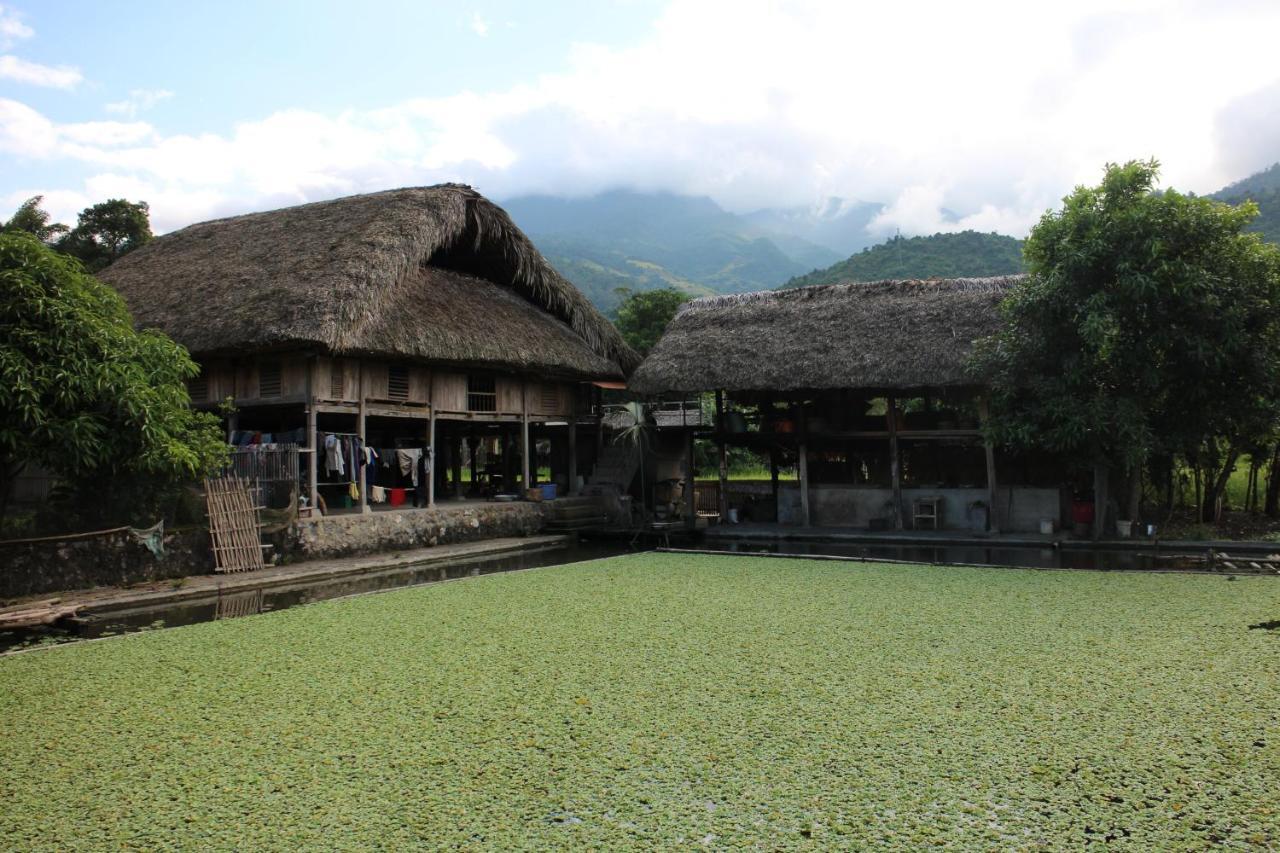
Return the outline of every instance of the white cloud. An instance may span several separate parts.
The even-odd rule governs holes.
[[[160,102],[173,97],[174,92],[164,89],[132,89],[126,99],[105,104],[104,109],[108,112],[122,115],[132,118],[139,113],[150,109]]]
[[[481,16],[479,12],[473,14],[470,24],[470,27],[475,34],[482,38],[488,35],[490,27],[489,23]]]
[[[30,38],[34,35],[34,30],[23,22],[18,13],[10,8],[0,5],[0,50],[6,50],[12,47],[19,40]]]
[[[1270,140],[1280,106],[1280,70],[1271,41],[1280,27],[1280,4],[1089,0],[1071,4],[986,3],[828,4],[676,0],[628,47],[577,44],[560,72],[531,78],[508,90],[457,94],[334,113],[290,109],[240,123],[227,133],[167,135],[140,122],[61,125],[18,103],[0,101],[0,149],[24,156],[60,157],[93,170],[100,184],[114,181],[148,193],[158,228],[173,228],[198,218],[393,186],[461,179],[498,198],[529,191],[583,194],[618,185],[708,194],[734,209],[810,203],[831,196],[889,202],[873,226],[879,232],[921,233],[970,228],[1020,234],[1076,183],[1097,181],[1103,163],[1157,155],[1164,163],[1166,183],[1206,193],[1241,175],[1241,165],[1269,157],[1261,145],[1238,157],[1239,139],[1262,128]]]
[[[78,69],[70,66],[49,66],[28,61],[12,55],[2,55],[0,59],[0,78],[38,86],[65,89],[72,89],[84,78]]]

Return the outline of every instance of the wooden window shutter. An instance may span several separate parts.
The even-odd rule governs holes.
[[[544,413],[555,413],[559,411],[560,407],[560,389],[558,385],[545,383],[540,386],[540,410]]]
[[[282,370],[280,361],[264,361],[259,364],[259,397],[265,398],[281,396],[281,374]]]
[[[331,363],[330,384],[330,397],[334,400],[342,400],[345,393],[345,373],[344,364],[339,361],[335,360]]]
[[[393,400],[407,400],[409,393],[409,370],[407,366],[401,365],[389,365],[388,370],[388,397]]]

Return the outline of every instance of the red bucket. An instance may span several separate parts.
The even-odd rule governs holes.
[[[1077,500],[1072,502],[1072,519],[1074,524],[1092,524],[1095,516],[1095,511],[1094,502],[1088,501]]]
[[[388,488],[389,497],[388,501],[391,506],[399,506],[404,504],[406,499],[406,489],[402,488]]]

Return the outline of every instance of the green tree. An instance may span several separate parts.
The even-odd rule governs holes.
[[[62,237],[57,244],[58,249],[79,259],[89,271],[94,272],[104,268],[128,252],[150,241],[153,236],[149,221],[149,205],[145,202],[134,203],[121,199],[113,199],[85,208],[79,215],[77,225]]]
[[[1156,192],[1157,162],[1108,165],[1100,186],[1076,188],[1059,211],[1047,213],[1031,233],[1024,250],[1029,276],[1004,302],[1004,330],[977,346],[973,367],[991,383],[992,419],[988,429],[995,442],[1017,447],[1038,447],[1069,454],[1093,466],[1098,535],[1104,526],[1112,471],[1128,473],[1130,511],[1135,510],[1142,467],[1154,454],[1175,454],[1214,465],[1202,512],[1214,506],[1241,451],[1267,433],[1280,411],[1280,259],[1275,248],[1243,232],[1257,210],[1250,205],[1235,207],[1170,191]]]
[[[8,233],[25,232],[31,234],[44,243],[51,243],[69,231],[68,226],[58,223],[51,223],[51,215],[40,207],[44,196],[36,195],[24,202],[10,219],[0,227],[0,233]]]
[[[626,343],[642,355],[647,355],[656,343],[682,304],[690,299],[687,295],[670,288],[636,292],[620,287],[617,292],[622,299],[615,322]]]
[[[135,331],[123,300],[114,291],[84,272],[79,264],[25,234],[0,234],[0,520],[4,515],[13,480],[26,464],[35,462],[74,486],[83,485],[108,502],[114,478],[137,474],[169,481],[199,476],[221,465],[226,452],[217,417],[192,410],[184,381],[199,371],[184,349],[157,331]]]

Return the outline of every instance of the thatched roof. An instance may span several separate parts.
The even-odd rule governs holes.
[[[614,328],[571,283],[558,274],[502,210],[465,185],[442,185],[361,195],[197,224],[163,236],[123,258],[98,275],[122,293],[140,326],[161,329],[198,356],[301,347],[342,354],[440,361],[463,365],[534,371],[567,378],[609,378],[624,375],[639,361]]]
[[[629,380],[630,389],[646,394],[715,390],[740,391],[792,391],[845,388],[890,390],[958,387],[975,384],[963,366],[975,340],[995,332],[999,324],[998,304],[1016,277],[850,283],[696,299],[683,306],[651,353]]]

